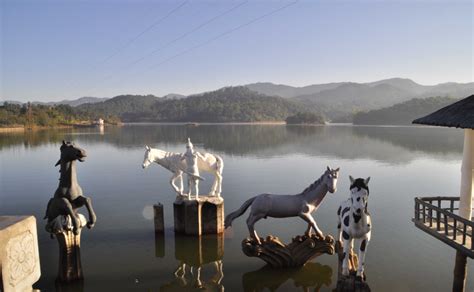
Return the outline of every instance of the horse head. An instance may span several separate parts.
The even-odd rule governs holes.
[[[328,165],[326,170],[323,176],[323,183],[325,183],[330,193],[335,193],[337,190],[337,184],[338,176],[340,168],[335,169],[331,169]]]
[[[87,156],[86,151],[83,149],[76,146],[75,145],[75,144],[71,142],[67,142],[63,140],[60,149],[61,154],[59,159],[55,166],[57,166],[62,163],[66,163],[71,162],[75,160],[80,160],[78,161],[83,162]]]
[[[356,215],[361,215],[362,211],[367,211],[368,198],[369,194],[369,189],[368,184],[370,180],[370,176],[366,179],[360,178],[355,179],[351,176],[349,176],[351,185],[350,187],[351,195],[351,201],[352,207]]]
[[[142,168],[145,169],[154,161],[154,158],[152,154],[151,153],[151,148],[147,145],[145,145],[145,149],[144,160],[142,164]]]

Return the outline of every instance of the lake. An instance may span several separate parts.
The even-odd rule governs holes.
[[[333,291],[337,281],[337,256],[322,255],[300,270],[284,271],[266,269],[259,259],[246,257],[241,250],[241,242],[248,234],[245,215],[235,220],[232,229],[228,229],[222,239],[207,235],[201,239],[174,235],[172,205],[175,197],[169,184],[170,173],[156,164],[143,171],[142,166],[145,145],[176,152],[184,152],[186,139],[190,137],[197,149],[221,155],[224,159],[223,194],[226,214],[238,208],[248,198],[261,193],[299,193],[320,176],[327,166],[342,168],[336,194],[328,194],[314,216],[324,234],[336,234],[337,217],[336,212],[340,202],[349,197],[349,175],[356,177],[371,177],[369,207],[373,222],[372,239],[367,249],[366,265],[367,281],[373,291],[451,291],[455,254],[454,249],[417,229],[412,222],[415,196],[457,195],[459,191],[463,131],[455,129],[420,127],[368,127],[344,125],[318,126],[252,125],[200,125],[196,127],[181,125],[143,124],[117,127],[53,130],[0,134],[0,215],[35,215],[38,224],[42,277],[34,287],[43,291],[171,291],[193,290],[196,283],[188,270],[183,278],[175,277],[174,272],[181,263],[193,264],[200,255],[205,260],[201,275],[204,288],[209,291],[261,291],[265,288],[280,291],[301,291],[305,288]],[[81,254],[85,278],[83,286],[55,287],[58,261],[58,243],[46,233],[44,215],[47,203],[57,187],[59,172],[54,166],[59,157],[59,147],[62,139],[72,141],[87,150],[88,158],[77,166],[79,182],[86,195],[91,197],[98,219],[96,228],[82,231]],[[260,236],[272,234],[285,241],[304,232],[306,225],[301,219],[270,219],[257,222],[256,229]],[[165,205],[165,238],[155,238],[152,205],[158,202]],[[467,291],[474,291],[474,263],[468,259]],[[222,260],[224,278],[220,281],[213,261]],[[206,180],[200,184],[201,190],[209,190],[212,177],[205,176]]]

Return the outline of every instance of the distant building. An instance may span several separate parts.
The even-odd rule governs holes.
[[[104,120],[100,118],[98,120],[94,121],[95,126],[96,125],[100,125],[98,126],[104,125]]]

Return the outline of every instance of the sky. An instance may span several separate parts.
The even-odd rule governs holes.
[[[259,82],[270,82],[296,86],[343,81],[366,82],[395,77],[409,78],[421,84],[429,85],[447,82],[473,82],[474,19],[474,1],[359,1],[231,0],[176,0],[172,1],[114,0],[51,1],[39,0],[1,0],[0,97],[4,100],[33,101],[55,101],[85,96],[110,97],[122,94],[152,94],[160,96],[170,93],[189,94],[213,90],[223,87]]]

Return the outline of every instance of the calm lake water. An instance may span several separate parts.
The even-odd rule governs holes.
[[[417,229],[412,222],[415,196],[456,195],[459,189],[462,148],[462,131],[454,129],[401,127],[363,127],[343,126],[307,127],[276,125],[202,125],[195,127],[180,125],[128,125],[119,127],[66,130],[39,131],[30,133],[0,134],[0,215],[18,215],[33,214],[38,222],[42,277],[34,287],[45,291],[175,291],[191,290],[195,283],[188,271],[183,281],[174,277],[174,272],[181,262],[194,264],[200,255],[204,260],[201,277],[207,291],[261,291],[265,289],[280,291],[301,291],[306,287],[318,291],[333,291],[337,280],[337,257],[327,255],[320,256],[300,270],[286,271],[263,269],[264,263],[258,259],[246,257],[241,250],[241,240],[248,235],[245,222],[247,214],[237,219],[222,239],[210,236],[200,239],[173,235],[172,203],[175,197],[169,185],[170,173],[156,164],[145,170],[141,168],[145,144],[162,149],[179,152],[184,151],[186,138],[190,137],[197,148],[221,155],[225,161],[223,187],[226,214],[236,209],[247,199],[259,193],[298,193],[319,177],[327,165],[342,168],[337,193],[327,195],[318,211],[314,215],[323,232],[335,235],[337,222],[336,211],[340,202],[349,197],[349,175],[360,177],[371,176],[369,206],[374,228],[366,259],[366,271],[369,284],[373,291],[451,291],[455,252],[452,248]],[[45,231],[43,218],[47,202],[57,187],[59,174],[54,165],[58,159],[60,143],[63,139],[73,141],[88,151],[87,161],[78,164],[78,180],[86,195],[91,196],[99,221],[93,230],[83,230],[81,254],[85,280],[82,287],[55,287],[58,259],[58,245]],[[256,228],[260,235],[273,234],[285,241],[304,232],[306,225],[301,219],[270,219],[258,222]],[[154,238],[152,205],[158,201],[165,205],[165,239]],[[467,291],[474,291],[474,263],[468,259]],[[224,279],[219,284],[213,261],[222,259]],[[200,185],[202,190],[209,189],[212,178],[206,175],[207,180]]]

